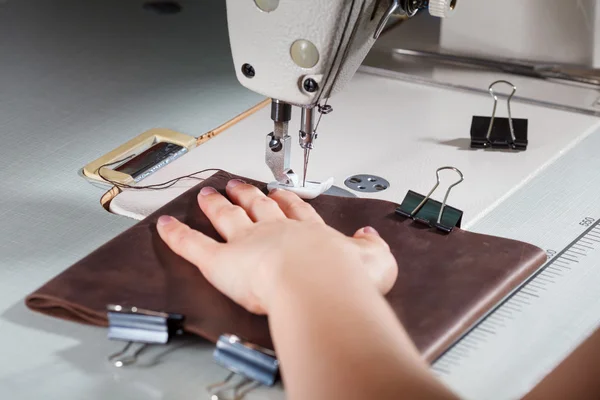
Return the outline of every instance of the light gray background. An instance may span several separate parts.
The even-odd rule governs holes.
[[[224,373],[215,368],[210,374],[199,367],[203,361],[210,363],[210,352],[178,351],[177,362],[170,363],[167,354],[156,368],[116,371],[103,358],[121,345],[107,340],[105,330],[60,321],[33,313],[24,306],[24,296],[135,222],[106,212],[97,203],[103,191],[89,184],[77,175],[78,169],[147,129],[163,126],[193,135],[200,135],[259,102],[261,98],[240,86],[235,78],[229,50],[224,0],[183,1],[183,13],[163,17],[142,9],[142,1],[108,0],[87,1],[67,0],[9,0],[0,4],[0,200],[0,398],[88,399],[103,398],[136,399],[161,398],[204,398],[203,383],[221,379]]]

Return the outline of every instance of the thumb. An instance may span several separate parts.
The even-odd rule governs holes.
[[[388,244],[373,227],[365,227],[358,230],[353,237],[357,242],[361,250],[363,264],[366,266],[369,276],[382,294],[387,294],[391,289],[395,283],[398,276],[398,266]]]

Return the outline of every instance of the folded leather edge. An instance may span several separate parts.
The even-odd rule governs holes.
[[[469,332],[482,320],[486,318],[493,309],[511,294],[519,288],[538,270],[542,267],[547,259],[546,253],[538,247],[521,241],[514,241],[522,243],[523,246],[529,246],[538,250],[538,256],[533,258],[521,268],[510,276],[483,300],[475,306],[443,336],[423,351],[422,355],[428,362],[432,363],[446,352],[465,335]]]
[[[81,307],[76,304],[47,295],[34,293],[26,297],[25,302],[26,306],[31,310],[46,315],[72,322],[77,322],[104,327],[108,326],[107,315],[96,311],[91,311],[87,308]]]
[[[106,312],[90,311],[86,307],[81,307],[76,304],[47,295],[39,294],[32,294],[25,299],[25,303],[28,308],[33,311],[43,315],[64,320],[70,322],[81,323],[104,328],[108,327],[108,318]],[[218,337],[210,334],[200,329],[189,327],[184,324],[184,328],[185,332],[193,334],[215,343],[218,341]]]

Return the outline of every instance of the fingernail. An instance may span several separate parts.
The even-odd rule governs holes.
[[[279,188],[271,188],[273,189],[269,190],[269,194],[275,193],[276,192],[280,190]]]
[[[162,226],[166,225],[170,223],[174,220],[174,217],[164,215],[160,217],[159,218],[157,221],[157,225]]]
[[[227,183],[227,187],[232,188],[233,188],[241,184],[244,184],[244,182],[238,179],[232,179]]]
[[[200,195],[204,196],[217,193],[216,189],[215,189],[212,187],[203,187],[200,191]]]
[[[379,236],[380,236],[378,232],[372,227],[368,226],[363,229],[364,233],[369,234],[373,234]]]

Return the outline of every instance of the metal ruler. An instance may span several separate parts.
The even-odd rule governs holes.
[[[572,351],[600,326],[600,151],[600,128],[581,140],[475,224],[468,230],[511,238],[531,243],[546,250],[549,260],[538,272],[497,306],[433,365],[433,371],[464,399],[518,399],[527,393]],[[498,171],[490,171],[490,179],[502,172],[500,167]]]

